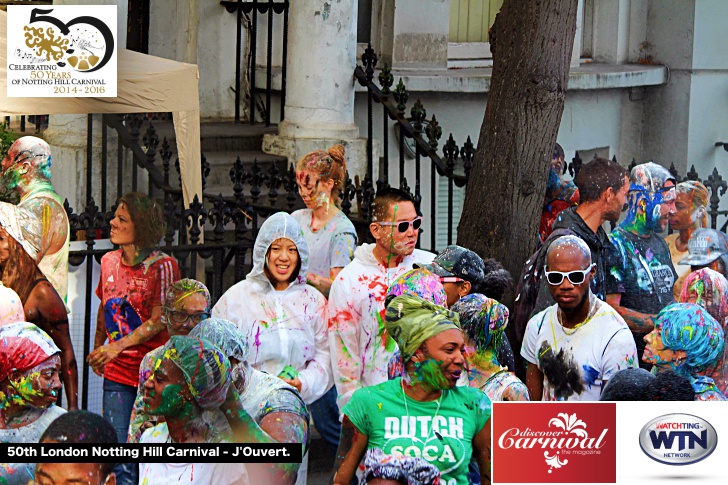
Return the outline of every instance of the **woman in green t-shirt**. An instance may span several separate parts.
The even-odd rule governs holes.
[[[356,391],[349,402],[343,409],[342,437],[337,455],[335,484],[349,485],[363,456],[368,449],[380,449],[386,454],[419,457],[436,466],[441,472],[441,484],[446,485],[458,485],[468,483],[468,465],[472,457],[478,462],[482,484],[490,484],[490,400],[475,388],[455,387],[464,367],[464,341],[457,314],[416,296],[404,295],[395,298],[387,305],[385,330],[397,341],[405,363],[406,376]]]

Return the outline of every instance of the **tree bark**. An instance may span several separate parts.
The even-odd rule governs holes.
[[[490,41],[493,52],[493,69],[489,96],[458,230],[458,244],[470,248],[482,256],[497,258],[516,279],[525,262],[535,249],[539,222],[545,195],[548,169],[562,116],[576,26],[578,0],[506,0],[496,18],[490,33]]]

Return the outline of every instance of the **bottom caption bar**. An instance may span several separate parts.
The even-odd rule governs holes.
[[[40,443],[12,444],[3,443],[0,446],[0,456],[5,457],[8,462],[30,461],[40,463],[114,462],[176,463],[300,463],[302,459],[302,446],[298,444],[276,443],[269,444],[239,443],[129,444],[76,444]]]

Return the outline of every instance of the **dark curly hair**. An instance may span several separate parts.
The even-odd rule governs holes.
[[[485,276],[482,284],[476,290],[488,297],[500,301],[504,293],[513,286],[513,281],[509,272],[504,268],[500,262],[492,258],[486,258],[483,260],[485,268],[484,272]]]
[[[130,192],[121,197],[118,201],[119,205],[124,204],[130,215],[131,220],[134,225],[134,244],[138,249],[145,250],[151,250],[158,246],[159,241],[165,233],[166,227],[163,216],[162,206],[155,200],[142,193],[136,192]]]

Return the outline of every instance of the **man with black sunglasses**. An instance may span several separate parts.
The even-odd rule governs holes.
[[[375,198],[372,207],[373,219],[369,229],[376,243],[357,246],[353,261],[343,268],[332,284],[328,305],[329,341],[334,381],[337,389],[339,410],[347,403],[353,393],[359,388],[379,384],[388,380],[387,365],[397,346],[385,330],[383,325],[384,301],[391,282],[413,267],[415,263],[425,264],[431,262],[435,256],[431,253],[415,249],[422,221],[416,210],[412,197],[404,191],[397,189],[380,190]]]
[[[620,369],[637,367],[636,348],[627,324],[615,310],[594,295],[589,286],[596,270],[591,258],[591,251],[585,241],[573,234],[556,239],[549,248],[546,256],[545,277],[551,294],[556,303],[531,318],[527,326],[520,355],[529,363],[525,381],[533,400],[597,401],[606,382]]]

